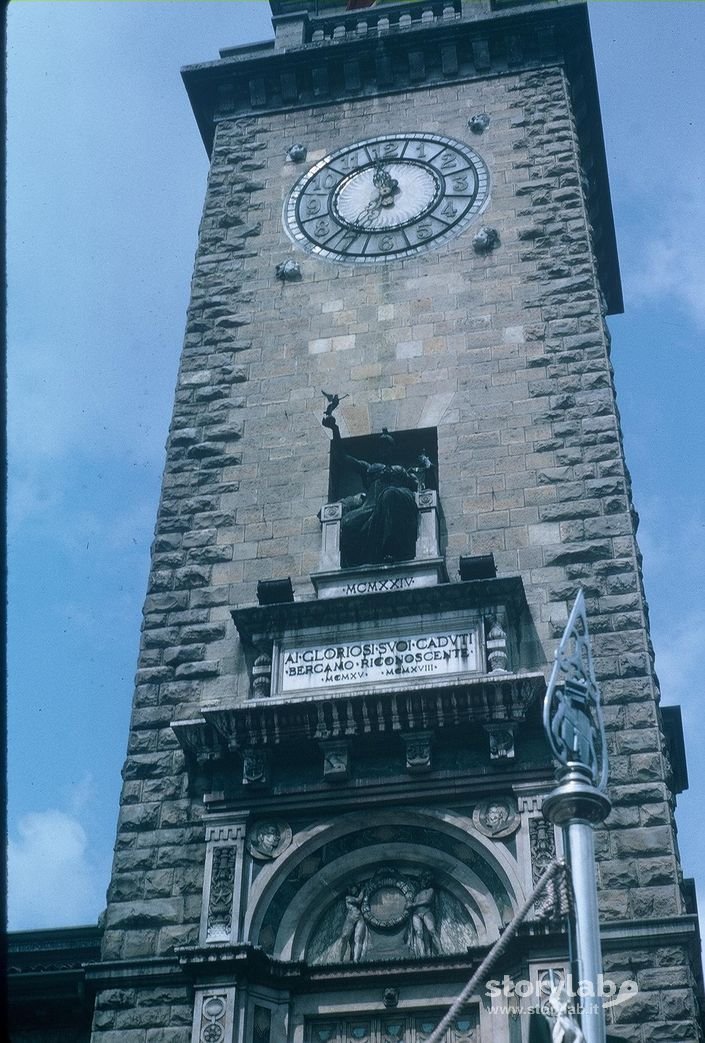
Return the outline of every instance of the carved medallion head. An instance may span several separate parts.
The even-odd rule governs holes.
[[[247,838],[247,848],[251,855],[258,860],[275,860],[291,844],[292,832],[289,825],[279,820],[263,820],[252,827]]]
[[[501,797],[484,801],[475,808],[473,815],[473,822],[476,829],[484,835],[493,839],[502,839],[509,836],[518,829],[520,821],[514,801],[508,797]]]

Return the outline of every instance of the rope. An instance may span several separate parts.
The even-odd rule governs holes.
[[[504,954],[538,897],[557,873],[565,868],[564,863],[554,859],[542,874],[530,895],[511,921],[449,1009],[426,1043],[440,1043],[443,1035],[469,998],[487,977],[496,961]]]

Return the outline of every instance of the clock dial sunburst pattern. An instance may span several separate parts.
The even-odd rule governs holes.
[[[376,167],[368,166],[344,179],[334,192],[332,200],[332,212],[339,222],[350,228],[359,228],[377,231],[401,228],[424,216],[441,196],[442,185],[431,169],[412,161],[384,164],[383,168],[398,187],[389,206],[377,205],[380,196],[373,182]]]
[[[440,245],[461,233],[484,208],[489,197],[489,174],[481,157],[471,147],[452,139],[431,134],[417,133],[382,136],[338,149],[314,165],[295,185],[286,203],[283,218],[288,233],[300,247],[318,256],[338,261],[372,263],[408,256]]]

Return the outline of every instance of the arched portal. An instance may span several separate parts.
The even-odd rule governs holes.
[[[304,960],[312,964],[355,962],[380,959],[426,957],[466,952],[470,948],[493,941],[512,914],[522,893],[516,863],[505,844],[490,841],[473,830],[472,819],[447,813],[386,811],[371,827],[366,816],[355,813],[301,833],[283,859],[260,874],[251,891],[246,929],[248,939],[279,960]]]

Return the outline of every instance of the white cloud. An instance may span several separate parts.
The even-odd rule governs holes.
[[[58,809],[49,809],[41,812],[30,812],[20,819],[16,838],[10,837],[8,845],[8,918],[11,931],[95,923],[105,904],[105,889],[110,868],[99,863],[92,853],[88,834],[76,816]],[[80,805],[86,796],[81,792],[76,798]]]
[[[668,197],[661,196],[658,211],[644,205],[643,214],[655,214],[655,220],[641,223],[626,235],[625,291],[628,301],[637,304],[663,302],[669,298],[684,310],[688,318],[705,330],[705,202],[701,185],[676,185]]]

